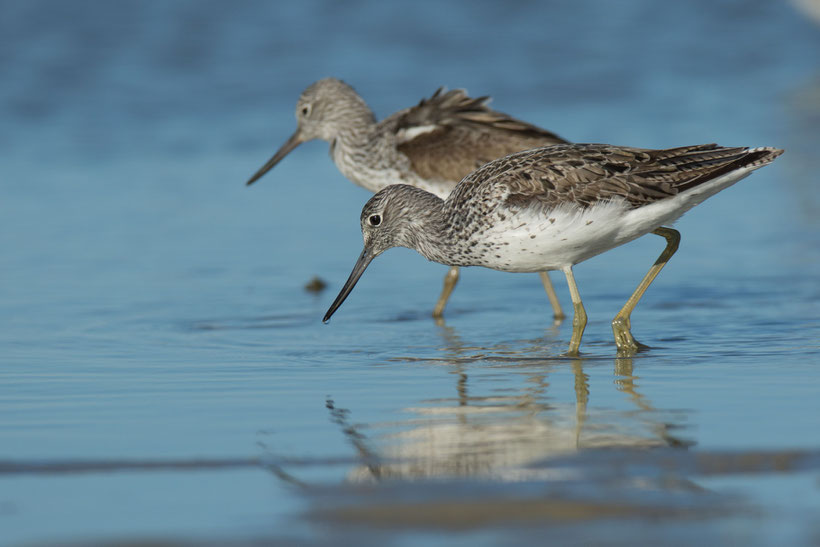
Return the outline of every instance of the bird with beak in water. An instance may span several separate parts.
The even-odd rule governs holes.
[[[415,249],[427,259],[451,266],[480,266],[508,272],[562,271],[566,277],[574,306],[573,331],[568,353],[576,356],[587,319],[572,270],[574,265],[651,232],[665,238],[668,244],[611,324],[619,351],[633,352],[642,347],[631,334],[631,313],[641,296],[678,248],[680,233],[668,226],[691,208],[776,159],[784,151],[774,148],[723,147],[711,144],[656,150],[597,144],[565,144],[525,151],[489,162],[462,180],[446,200],[411,185],[394,185],[377,192],[365,205],[359,218],[365,246],[349,278],[322,320],[328,321],[350,293],[371,261],[389,248],[399,246]]]

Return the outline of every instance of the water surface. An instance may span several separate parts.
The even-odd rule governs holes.
[[[482,545],[549,536],[564,544],[657,542],[676,543],[812,544],[820,541],[818,471],[820,440],[820,215],[815,172],[820,120],[820,29],[792,4],[757,1],[680,3],[657,10],[654,1],[466,5],[303,2],[288,6],[257,2],[3,2],[0,35],[0,524],[4,545],[151,540],[185,544],[265,542]],[[321,143],[304,144],[251,189],[243,183],[293,131],[295,98],[310,82],[329,75],[345,78],[382,117],[446,85],[493,96],[495,107],[576,140],[660,147],[706,142],[784,147],[785,156],[687,214],[676,225],[683,235],[682,247],[633,313],[633,334],[653,348],[630,359],[616,357],[609,322],[663,247],[661,238],[647,237],[577,266],[576,276],[590,318],[579,359],[562,358],[572,325],[554,325],[538,277],[466,268],[441,325],[428,317],[446,269],[398,248],[377,259],[329,326],[319,321],[361,250],[358,213],[368,194],[342,178]],[[330,284],[317,295],[302,288],[316,274]],[[562,278],[554,276],[564,307],[571,307]]]

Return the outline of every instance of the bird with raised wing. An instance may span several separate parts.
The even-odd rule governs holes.
[[[488,105],[489,97],[470,98],[462,89],[447,91],[440,87],[430,98],[421,100],[417,105],[400,111],[378,122],[370,108],[351,86],[335,78],[326,78],[313,83],[300,96],[296,108],[297,129],[265,165],[248,180],[249,185],[259,179],[301,143],[315,139],[329,141],[332,158],[343,175],[356,184],[374,193],[392,184],[408,184],[445,199],[461,179],[487,162],[515,152],[567,141],[550,132],[491,109]],[[458,267],[451,267],[445,277],[443,289],[434,309],[433,317],[441,317],[451,293],[459,277]],[[553,285],[545,272],[539,272],[557,321],[564,317]]]
[[[574,265],[651,232],[667,239],[667,246],[611,323],[618,350],[632,353],[642,346],[632,337],[630,317],[640,298],[679,246],[680,232],[668,227],[686,211],[771,162],[784,151],[774,148],[723,147],[711,144],[656,150],[596,144],[565,144],[525,151],[494,160],[464,178],[446,199],[409,185],[392,185],[378,192],[366,203],[359,218],[365,246],[346,283],[323,319],[327,322],[353,288],[371,261],[385,250],[398,246],[414,249],[429,260],[452,266],[480,266],[508,272],[533,272],[560,270],[566,275],[574,308],[573,328],[568,354],[577,355],[587,318],[572,270]]]

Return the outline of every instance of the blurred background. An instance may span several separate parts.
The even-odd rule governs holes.
[[[360,544],[385,542],[370,524],[292,518],[321,506],[324,516],[350,503],[346,485],[389,475],[413,489],[422,477],[494,478],[487,490],[468,490],[491,504],[521,493],[513,484],[536,476],[509,471],[552,456],[603,447],[676,447],[685,450],[816,450],[820,444],[820,320],[820,203],[815,172],[820,141],[820,8],[813,0],[769,0],[479,2],[49,1],[0,1],[0,461],[0,528],[10,544],[140,538],[329,541],[344,530]],[[633,315],[635,337],[658,348],[627,363],[616,359],[608,323],[662,248],[647,237],[575,268],[590,319],[579,362],[560,359],[572,326],[551,327],[547,301],[536,277],[468,269],[456,289],[443,327],[428,317],[445,269],[402,249],[379,258],[328,327],[319,321],[361,250],[358,213],[369,195],[338,173],[323,142],[304,144],[252,188],[243,185],[293,131],[296,99],[311,82],[332,75],[352,84],[380,118],[416,103],[442,85],[493,97],[492,107],[573,140],[655,148],[700,143],[785,147],[782,158],[688,213],[677,225],[683,235],[682,247]],[[737,483],[698,483],[708,491],[736,493],[767,517],[733,516],[711,520],[682,536],[680,520],[634,520],[656,539],[809,543],[820,537],[810,513],[820,507],[815,466],[811,472]],[[487,544],[524,534],[474,521],[467,536],[450,535],[421,518],[403,538]],[[190,470],[53,475],[52,464],[79,460],[97,462],[170,461]],[[633,542],[635,528],[615,526],[596,514],[561,529],[562,537]],[[569,491],[594,493],[595,502],[623,504],[623,491],[600,493],[594,480]],[[227,457],[245,461],[237,470],[208,471],[191,462]],[[444,491],[375,491],[388,499],[442,499]],[[301,462],[283,475],[256,466],[259,457]],[[302,288],[316,274],[330,285],[316,296]],[[333,489],[321,503],[295,483]],[[603,464],[579,458],[568,463],[583,475]],[[416,462],[373,467],[374,455]],[[693,507],[738,506],[694,498]],[[554,276],[564,307],[570,307],[563,280]],[[680,509],[673,495],[649,503]],[[46,465],[44,472],[24,471],[32,462]],[[649,498],[629,491],[639,505]]]

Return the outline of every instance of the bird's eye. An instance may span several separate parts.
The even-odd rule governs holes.
[[[371,215],[368,220],[370,225],[376,227],[374,226],[379,226],[381,223],[381,216],[377,214],[375,215]]]
[[[301,107],[301,112],[302,116],[306,116],[308,115],[310,111],[310,107],[308,105]]]

